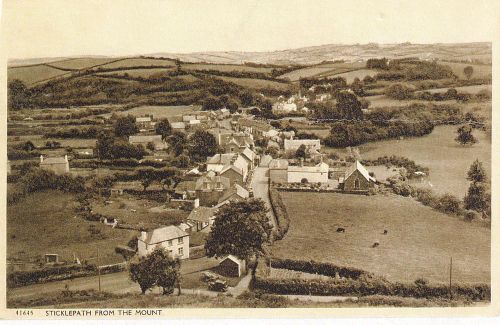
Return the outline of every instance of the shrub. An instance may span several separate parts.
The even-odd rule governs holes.
[[[436,209],[445,213],[450,214],[457,214],[461,212],[461,203],[459,199],[450,194],[445,194],[440,197],[439,198],[437,202]]]
[[[71,265],[67,266],[51,267],[33,271],[19,271],[8,274],[7,279],[7,286],[10,288],[24,286],[33,284],[80,277],[95,274],[96,268],[94,265]]]

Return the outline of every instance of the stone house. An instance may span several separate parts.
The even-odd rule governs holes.
[[[344,177],[339,179],[340,186],[344,191],[355,192],[365,192],[374,187],[376,179],[369,175],[369,173],[363,165],[358,161],[357,161],[347,168]]]
[[[64,157],[52,157],[46,158],[41,155],[40,158],[40,167],[41,169],[50,170],[59,175],[67,173],[70,171],[68,158],[66,154]]]
[[[178,227],[173,225],[159,228],[147,232],[142,231],[140,236],[138,238],[138,256],[144,256],[152,252],[157,247],[164,247],[174,258],[185,259],[189,259],[189,234]]]

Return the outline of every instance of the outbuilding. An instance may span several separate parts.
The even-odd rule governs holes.
[[[228,277],[239,277],[246,273],[246,262],[233,255],[228,255],[222,259],[219,263],[218,270],[221,275]]]

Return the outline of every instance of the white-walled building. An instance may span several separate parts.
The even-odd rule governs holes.
[[[189,234],[178,227],[172,225],[167,227],[158,228],[148,232],[142,231],[140,236],[138,238],[138,252],[139,256],[144,256],[152,252],[157,247],[164,247],[174,258],[185,259],[189,258]]]

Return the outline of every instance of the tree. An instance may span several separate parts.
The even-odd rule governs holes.
[[[189,155],[192,160],[196,161],[205,160],[208,156],[212,156],[217,152],[218,146],[215,138],[210,132],[203,130],[196,130],[189,139]]]
[[[467,180],[468,180],[472,182],[485,182],[486,180],[486,174],[482,164],[477,158],[472,164],[469,169],[467,173]]]
[[[472,182],[468,189],[468,191],[464,199],[464,207],[469,210],[474,210],[480,212],[484,211],[488,208],[489,204],[489,195],[487,194],[487,190],[485,184],[480,182]]]
[[[464,145],[471,144],[471,145],[477,142],[476,138],[472,135],[472,127],[469,125],[463,125],[457,129],[458,136],[455,140],[461,144]]]
[[[247,260],[254,256],[259,256],[264,254],[264,244],[270,240],[272,227],[267,215],[267,208],[262,200],[253,198],[238,202],[232,202],[220,208],[217,214],[211,231],[206,240],[205,247],[208,257],[222,257],[229,254],[236,256],[241,259]]]
[[[172,130],[171,126],[168,120],[169,119],[161,119],[155,126],[155,131],[157,135],[161,135],[162,139],[163,140],[164,140],[171,134]]]
[[[169,151],[174,153],[175,156],[178,156],[183,153],[184,150],[187,146],[187,139],[185,133],[180,132],[178,131],[174,131],[167,139],[167,141],[170,145],[168,149]]]
[[[254,105],[254,98],[252,93],[248,91],[244,91],[239,95],[242,106],[247,107]]]
[[[137,169],[136,174],[137,176],[140,180],[143,187],[143,191],[146,191],[147,187],[148,187],[155,181],[159,180],[159,176],[158,175],[153,167],[145,167]]]
[[[180,289],[180,260],[172,258],[170,254],[163,248],[157,248],[148,255],[137,258],[130,263],[129,270],[129,275],[131,280],[139,284],[142,294],[155,286],[160,286],[163,290],[163,294],[171,294],[176,283]]]
[[[306,146],[303,144],[301,144],[297,150],[296,149],[295,156],[297,158],[306,158]]]
[[[385,91],[385,95],[391,98],[399,100],[411,99],[413,96],[413,89],[403,84],[397,83],[392,85]]]
[[[480,212],[485,212],[489,211],[490,207],[490,194],[489,194],[485,183],[487,179],[486,174],[481,162],[476,159],[472,164],[469,169],[467,175],[467,180],[471,181],[468,191],[464,199],[464,205],[466,209],[474,210]]]
[[[363,117],[362,108],[362,104],[353,93],[346,91],[342,91],[337,94],[336,98],[337,102],[337,107],[340,111],[342,118],[350,120],[355,119],[362,119]]]
[[[96,148],[98,158],[102,160],[105,159],[110,159],[112,156],[112,149],[114,145],[114,137],[110,133],[105,131],[101,131],[98,135],[97,137]]]
[[[466,66],[463,71],[467,79],[470,79],[472,77],[474,70],[472,66]]]
[[[228,100],[225,106],[229,110],[231,114],[236,113],[238,109],[238,105],[236,101],[232,100]]]
[[[131,135],[135,134],[139,132],[139,130],[135,122],[135,117],[131,115],[127,115],[127,116],[118,117],[115,122],[114,125],[114,134],[119,137],[127,137]]]
[[[202,106],[202,110],[218,110],[222,108],[223,108],[224,104],[223,101],[218,98],[212,97],[213,96],[209,97],[203,102]]]

